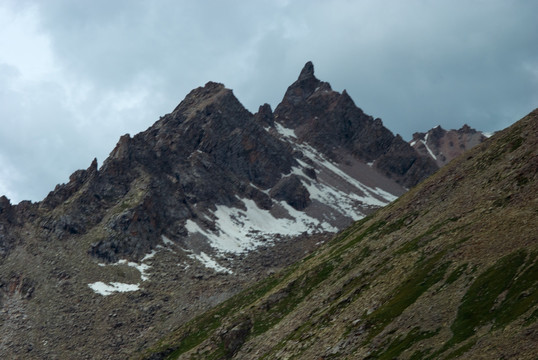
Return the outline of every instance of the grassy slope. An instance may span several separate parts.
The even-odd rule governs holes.
[[[538,110],[456,160],[395,202],[338,234],[331,242],[284,272],[276,274],[184,325],[154,346],[135,356],[141,358],[219,359],[224,358],[252,359],[257,358],[273,359],[360,358],[384,359],[521,358],[534,358],[538,336],[538,223],[537,175],[538,163]]]

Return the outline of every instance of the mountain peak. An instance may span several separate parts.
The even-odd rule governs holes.
[[[214,91],[219,91],[225,88],[224,84],[216,82],[210,81],[206,83],[202,89],[210,91],[216,90]]]
[[[233,93],[230,89],[225,88],[224,84],[210,81],[206,83],[203,87],[199,87],[191,91],[179,105],[175,108],[173,112],[181,112],[187,109],[198,109],[203,106],[212,101],[219,96],[226,93]]]
[[[320,80],[315,77],[313,64],[309,61],[304,66],[298,79],[289,86],[282,101],[276,108],[274,112],[275,121],[289,129],[293,129],[298,140],[314,146],[328,157],[335,160],[339,158],[338,152],[348,151],[355,157],[367,163],[371,163],[378,158],[375,168],[385,175],[406,187],[412,187],[439,168],[432,161],[421,159],[417,162],[418,154],[407,144],[401,139],[396,138],[388,129],[383,126],[381,121],[375,121],[373,117],[364,113],[354,102],[346,90],[341,93],[332,90],[329,83]]]
[[[458,131],[460,133],[466,133],[473,134],[477,132],[474,128],[471,128],[468,124],[464,124]]]
[[[303,67],[297,80],[288,87],[281,104],[279,104],[275,110],[277,113],[278,107],[282,107],[282,104],[294,106],[301,105],[299,104],[305,105],[305,103],[310,96],[323,85],[325,90],[330,91],[330,84],[322,82],[314,76],[314,65],[309,61]]]
[[[11,203],[9,199],[5,196],[4,195],[0,196],[0,215],[5,211],[3,210],[8,209],[11,207]]]
[[[303,69],[302,69],[298,79],[300,81],[305,80],[311,78],[315,78],[314,73],[314,66],[312,62],[310,61],[309,61],[304,65]]]

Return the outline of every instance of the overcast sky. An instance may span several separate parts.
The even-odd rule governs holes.
[[[88,167],[95,156],[100,166],[123,133],[135,134],[149,127],[162,115],[171,112],[190,90],[211,80],[224,83],[252,113],[267,101],[274,109],[307,60],[313,61],[317,78],[330,83],[335,91],[347,90],[357,105],[370,115],[382,118],[385,126],[409,140],[413,132],[427,130],[438,124],[448,129],[461,127],[464,123],[483,131],[496,131],[508,126],[538,106],[538,1],[495,0],[317,1],[268,0],[264,1],[93,0],[89,1],[57,0],[0,0],[0,192],[16,203],[22,200],[40,201],[59,183],[66,183],[72,171]]]

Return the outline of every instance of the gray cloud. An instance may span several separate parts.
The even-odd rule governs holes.
[[[121,134],[143,131],[162,115],[171,111],[190,90],[210,80],[222,82],[253,112],[266,101],[275,107],[306,61],[314,61],[317,78],[330,82],[335,90],[347,89],[358,106],[371,115],[382,118],[387,127],[409,139],[413,132],[426,130],[438,124],[446,128],[458,128],[466,123],[481,130],[492,131],[504,128],[538,106],[538,25],[534,18],[538,10],[537,2],[492,0],[456,1],[292,1],[108,1],[76,2],[67,0],[13,1],[0,3],[0,19],[6,29],[0,35],[0,44],[5,51],[0,56],[0,191],[17,202],[23,199],[40,200],[58,183],[66,182],[71,171],[88,166],[93,157],[104,160]]]

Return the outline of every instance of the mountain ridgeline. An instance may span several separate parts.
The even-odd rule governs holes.
[[[340,94],[314,76],[313,64],[308,62],[274,111],[265,103],[252,115],[224,85],[212,82],[191,91],[171,113],[165,115],[145,131],[133,136],[124,135],[100,167],[95,159],[87,169],[74,172],[67,183],[59,185],[41,202],[12,205],[6,197],[0,197],[0,358],[33,358],[124,359],[134,354],[157,358],[180,355],[189,358],[251,357],[258,340],[266,341],[254,353],[280,358],[276,349],[289,340],[310,346],[308,341],[270,335],[305,303],[312,307],[289,324],[297,324],[317,306],[320,317],[354,288],[350,303],[367,304],[362,310],[376,315],[393,294],[395,283],[416,270],[426,274],[442,265],[442,276],[459,263],[468,283],[455,282],[461,294],[472,277],[481,272],[489,260],[449,260],[449,250],[435,257],[429,243],[441,248],[438,238],[460,222],[455,210],[445,215],[435,196],[423,198],[413,215],[402,210],[390,216],[394,204],[384,207],[438,170],[440,154],[465,150],[471,137],[463,134],[456,146],[434,148],[430,137],[421,138],[428,151],[413,147],[356,106],[345,90]],[[517,188],[487,195],[493,210],[514,208],[520,192],[534,188],[535,175],[521,172]],[[364,334],[349,341],[352,347],[361,341],[375,349],[385,331],[400,314],[383,321],[357,314],[352,315],[365,327]],[[522,135],[501,149],[492,164],[512,156],[516,165],[521,151],[534,138]],[[471,205],[467,198],[478,189],[460,193],[461,217]],[[525,252],[524,265],[533,271],[533,252]],[[156,342],[182,324],[188,324],[156,347]],[[337,356],[360,351],[341,345],[342,351],[331,350]],[[315,295],[329,279],[343,291],[331,287]],[[241,290],[261,279],[261,284],[238,295]],[[309,296],[325,299],[323,303],[309,302]],[[328,247],[319,247],[343,230]],[[406,204],[416,191],[395,204]],[[316,249],[310,260],[296,263]],[[212,317],[208,324],[199,323],[206,316]],[[371,303],[361,296],[367,289]],[[348,306],[336,306],[334,315]],[[530,226],[518,228],[525,235]],[[235,295],[237,301],[222,303]],[[406,242],[410,233],[419,236]],[[218,304],[224,305],[201,315]]]
[[[347,228],[315,252],[281,272],[275,274],[182,326],[135,358],[154,359],[454,359],[535,359],[538,347],[538,181],[538,110],[456,159],[394,202]]]
[[[244,108],[229,89],[220,84],[211,82],[192,91],[173,112],[163,117],[147,130],[133,137],[125,134],[99,170],[95,160],[88,169],[75,172],[67,184],[59,185],[40,203],[23,202],[13,208],[4,197],[3,204],[15,224],[21,226],[28,220],[39,221],[45,237],[60,238],[83,235],[98,227],[105,231],[91,246],[90,255],[108,262],[115,262],[123,258],[138,261],[162,242],[163,235],[173,239],[187,239],[189,226],[218,231],[214,213],[217,206],[245,209],[244,198],[253,201],[257,209],[270,210],[278,217],[298,218],[282,207],[289,206],[308,215],[313,220],[302,223],[299,231],[336,230],[389,202],[439,168],[432,160],[421,156],[399,137],[394,135],[382,125],[381,121],[363,113],[345,92],[341,94],[331,90],[330,85],[315,78],[310,61],[305,66],[296,82],[289,87],[282,101],[273,113],[268,105],[261,106],[259,112],[253,115]],[[335,195],[335,204],[328,204],[320,193],[327,186]],[[16,243],[12,240],[3,242],[4,254]]]
[[[423,156],[432,158],[440,168],[464,152],[483,142],[487,137],[482,133],[471,128],[465,124],[462,128],[455,130],[446,130],[439,126],[432,129],[425,133],[414,133],[413,138],[410,144],[413,148]]]

